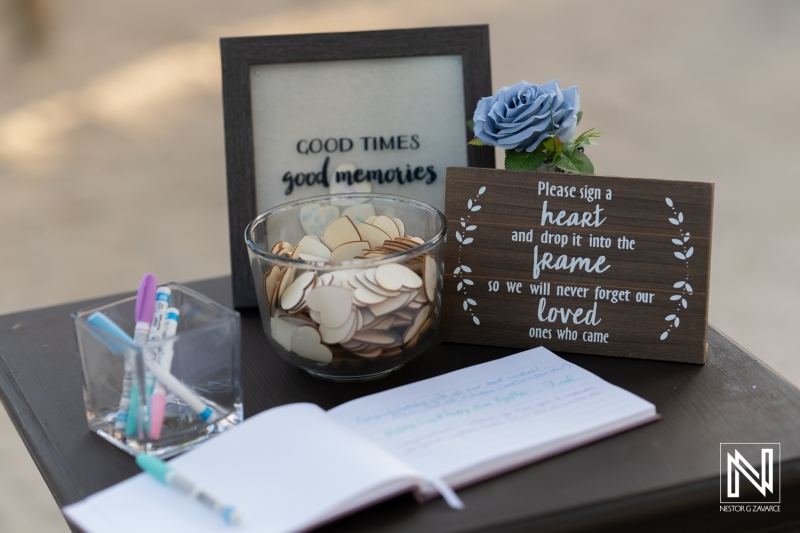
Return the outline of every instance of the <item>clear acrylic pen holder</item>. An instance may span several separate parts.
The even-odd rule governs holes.
[[[83,393],[89,429],[116,446],[133,455],[143,451],[164,458],[173,456],[204,440],[233,427],[243,420],[240,351],[240,314],[180,284],[170,283],[162,286],[171,289],[169,306],[179,310],[178,328],[175,336],[137,346],[93,325],[88,318],[99,311],[132,336],[135,325],[135,297],[130,297],[74,313],[73,317],[83,371]],[[169,367],[162,365],[154,371],[152,365],[164,351],[172,352]],[[125,410],[122,388],[126,388],[129,405]],[[159,402],[154,393],[161,392],[166,399]],[[162,373],[161,382],[153,375],[160,369]],[[129,378],[128,388],[123,386],[126,374]],[[158,411],[163,412],[163,421],[156,415]]]

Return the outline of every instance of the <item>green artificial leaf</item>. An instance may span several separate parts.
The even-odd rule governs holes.
[[[582,111],[578,111],[577,114],[577,119],[576,126],[579,125],[582,119],[583,113]]]
[[[590,136],[594,129],[595,128],[589,128],[591,129],[585,131],[577,136],[575,139],[576,143]]]
[[[546,158],[545,154],[536,151],[532,152],[523,151],[519,153],[512,149],[505,151],[505,168],[512,170],[535,170],[544,163]]]
[[[581,141],[589,135],[593,130],[593,128],[592,128],[580,134],[575,138],[575,142],[577,143]]]
[[[475,146],[487,146],[481,140],[476,137],[467,143],[470,145]]]
[[[555,166],[567,172],[572,173],[594,174],[594,168],[589,158],[582,152],[577,150],[576,150],[571,153],[563,152],[558,154],[554,157],[553,162]]]
[[[600,132],[595,132],[593,127],[576,137],[574,141],[576,146],[588,146],[596,144],[591,141],[592,138],[596,138],[600,136]]]
[[[470,130],[474,131],[474,120],[471,119],[466,122]]]

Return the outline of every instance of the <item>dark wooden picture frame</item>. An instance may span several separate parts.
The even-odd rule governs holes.
[[[488,25],[478,25],[362,32],[224,38],[220,40],[222,64],[224,118],[231,263],[234,307],[238,308],[255,307],[257,302],[244,239],[244,229],[256,215],[256,182],[251,85],[251,66],[278,63],[324,62],[359,59],[375,59],[457,55],[462,57],[464,98],[464,143],[468,142],[473,136],[465,121],[470,118],[479,98],[492,95]],[[494,151],[473,146],[467,146],[467,166],[495,168]]]

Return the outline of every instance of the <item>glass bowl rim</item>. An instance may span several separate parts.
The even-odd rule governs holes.
[[[244,234],[245,241],[250,251],[276,265],[283,267],[291,267],[327,271],[348,268],[370,268],[389,263],[394,263],[401,259],[414,257],[424,254],[439,244],[445,237],[447,229],[447,221],[444,214],[436,208],[423,202],[404,196],[375,193],[344,193],[312,196],[278,205],[260,214],[247,225]],[[385,200],[412,205],[434,214],[439,221],[440,225],[439,229],[434,236],[418,246],[377,258],[337,261],[313,262],[274,254],[255,243],[251,236],[256,226],[260,225],[269,217],[278,213],[307,204],[348,199]]]

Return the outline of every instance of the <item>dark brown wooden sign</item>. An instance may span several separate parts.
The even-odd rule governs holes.
[[[540,345],[558,351],[701,363],[705,361],[714,184],[706,183],[451,167],[446,174],[446,213],[448,228],[441,325],[442,341],[526,348]]]

